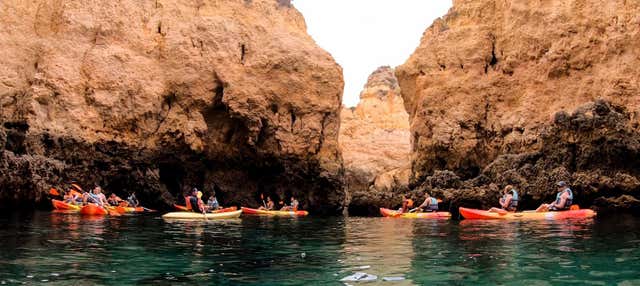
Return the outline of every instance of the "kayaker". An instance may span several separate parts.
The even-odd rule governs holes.
[[[289,206],[283,206],[281,209],[281,211],[297,211],[299,203],[293,195],[291,198],[291,202]]]
[[[135,194],[135,192],[131,192],[127,199],[128,206],[133,207],[137,207],[139,206],[139,202]]]
[[[431,197],[429,193],[426,193],[424,202],[418,207],[416,209],[417,211],[432,212],[438,211],[438,201],[435,197]]]
[[[114,193],[111,193],[111,194],[107,200],[110,205],[113,206],[120,206],[124,201],[118,196]]]
[[[66,203],[74,204],[81,203],[83,199],[82,198],[82,194],[79,193],[73,190],[71,190],[65,194],[63,198]]]
[[[507,185],[503,191],[503,196],[499,200],[500,209],[494,207],[489,210],[491,212],[503,212],[503,210],[511,212],[515,212],[517,208],[519,197],[517,192],[512,185]]]
[[[538,212],[553,211],[568,210],[572,204],[573,198],[573,193],[565,181],[560,181],[556,184],[558,188],[558,192],[556,196],[556,200],[552,203],[548,204],[542,204],[536,211]]]
[[[202,194],[197,188],[193,188],[192,193],[192,194],[189,198],[189,200],[192,211],[205,214],[205,211],[204,204],[201,199],[202,195]]]
[[[209,198],[207,202],[207,207],[208,211],[216,210],[221,208],[216,197],[216,193],[214,191],[210,197],[209,195]]]
[[[97,186],[91,191],[91,192],[83,194],[83,202],[84,204],[91,203],[98,204],[96,205],[103,206],[108,205],[108,202],[102,191],[101,187]]]
[[[411,207],[413,207],[413,200],[408,198],[408,195],[406,194],[405,193],[402,197],[402,205],[398,212],[403,213],[404,213],[408,212]]]
[[[262,206],[261,206],[257,209],[264,210],[273,210],[275,208],[275,204],[273,200],[272,200],[270,196],[267,197],[266,207]]]

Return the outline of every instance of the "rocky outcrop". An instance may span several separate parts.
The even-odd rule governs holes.
[[[122,194],[136,189],[145,202],[158,204],[170,200],[184,186],[197,186],[209,192],[217,184],[219,198],[226,204],[258,205],[259,195],[299,196],[303,207],[319,213],[339,213],[345,198],[342,186],[342,162],[337,143],[340,107],[343,84],[341,69],[327,52],[319,48],[307,34],[303,17],[287,1],[265,0],[243,1],[86,1],[6,1],[1,3],[0,56],[0,119],[6,143],[0,163],[0,206],[9,202],[43,200],[42,191],[73,178],[86,186],[100,184],[104,189]]]
[[[638,185],[638,135],[640,98],[637,66],[640,53],[640,3],[627,1],[489,1],[457,0],[445,18],[437,20],[424,34],[420,45],[406,63],[395,70],[410,117],[412,144],[412,172],[411,185],[418,193],[429,191],[448,198],[454,211],[460,205],[485,208],[496,203],[499,188],[507,184],[514,184],[523,191],[523,207],[533,207],[543,201],[551,200],[555,191],[552,183],[558,180],[569,181],[576,193],[578,204],[606,209],[610,200],[624,204],[640,197]]]
[[[345,186],[350,196],[349,208],[350,214],[363,214],[378,213],[377,207],[390,205],[391,200],[407,190],[409,170],[409,154],[410,150],[408,116],[404,108],[398,84],[393,71],[389,66],[379,68],[371,74],[360,95],[360,100],[357,106],[352,108],[343,108],[341,115],[341,124],[339,141],[343,156],[345,169]]]

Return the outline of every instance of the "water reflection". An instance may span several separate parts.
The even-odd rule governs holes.
[[[640,275],[640,224],[634,218],[601,220],[531,221],[456,221],[371,218],[284,218],[250,217],[222,221],[168,222],[153,216],[133,216],[90,218],[61,213],[36,213],[22,216],[0,217],[0,280],[11,284],[53,282],[61,284],[142,285],[250,285],[342,285],[339,279],[359,271],[379,276],[377,282],[365,285],[405,285],[500,284],[513,285],[584,284],[589,283],[633,285]],[[404,277],[403,281],[383,282],[385,276]]]

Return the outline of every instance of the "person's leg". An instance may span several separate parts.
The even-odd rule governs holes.
[[[543,204],[539,206],[536,210],[536,212],[545,212],[549,210],[549,205],[543,203]]]

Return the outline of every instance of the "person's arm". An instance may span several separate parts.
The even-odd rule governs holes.
[[[501,205],[504,209],[508,208],[511,202],[512,198],[512,196],[511,195],[507,195],[505,199]]]

